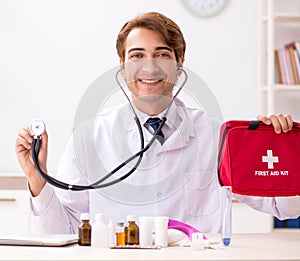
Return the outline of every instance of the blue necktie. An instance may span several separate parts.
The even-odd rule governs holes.
[[[162,121],[160,118],[156,117],[152,118],[149,118],[146,122],[151,126],[154,131],[154,133],[156,132],[159,126]],[[162,145],[164,141],[164,136],[161,130],[157,133],[157,139]]]

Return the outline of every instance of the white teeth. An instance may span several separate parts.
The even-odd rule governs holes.
[[[151,84],[159,82],[161,80],[149,80],[143,79],[145,80],[141,80],[141,82],[148,84]]]

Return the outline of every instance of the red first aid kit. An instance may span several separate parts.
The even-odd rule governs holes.
[[[232,186],[232,192],[240,195],[261,196],[293,196],[300,195],[300,123],[294,123],[293,129],[286,133],[276,134],[272,125],[266,125],[259,121],[227,121],[221,127],[219,144],[218,167],[218,172],[219,182],[221,186]]]

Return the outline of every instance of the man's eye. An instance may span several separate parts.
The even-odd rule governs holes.
[[[130,55],[130,58],[133,59],[139,59],[143,57],[143,55],[139,53],[134,54]]]
[[[172,56],[168,53],[159,53],[158,52],[157,57],[168,58]]]

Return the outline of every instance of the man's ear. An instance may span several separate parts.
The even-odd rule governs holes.
[[[120,58],[120,67],[122,76],[125,78],[124,64],[123,60]]]
[[[183,67],[184,59],[184,57],[180,57],[178,60],[177,67],[177,76],[180,76],[182,72],[181,68]]]

